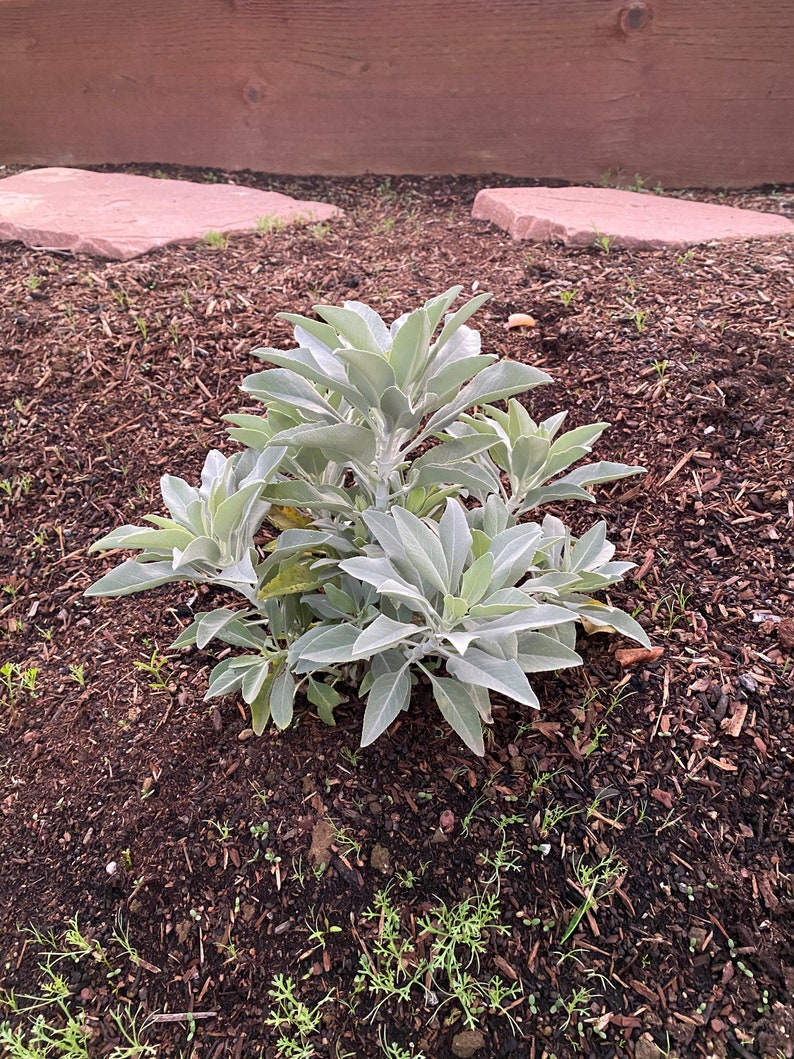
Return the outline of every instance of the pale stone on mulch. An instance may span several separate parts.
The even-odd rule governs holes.
[[[475,219],[491,221],[508,232],[514,239],[541,242],[559,241],[568,246],[590,246],[600,238],[610,239],[610,245],[639,248],[679,248],[708,241],[771,237],[794,234],[794,223],[783,216],[662,196],[604,188],[572,187],[561,188],[529,187],[525,188],[491,188],[480,190],[475,199],[472,215]]]
[[[18,240],[35,247],[91,254],[115,260],[126,260],[173,243],[189,244],[199,242],[212,232],[227,234],[253,231],[267,217],[270,223],[322,222],[341,212],[336,207],[319,202],[295,200],[283,194],[224,184],[205,184],[116,173],[99,173],[67,168],[47,168],[28,171],[0,180],[0,240]]]

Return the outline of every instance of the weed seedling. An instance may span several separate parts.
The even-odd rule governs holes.
[[[663,608],[665,613],[664,619],[665,629],[665,634],[669,636],[675,627],[686,614],[688,603],[692,594],[687,592],[684,585],[672,587],[670,595],[663,596],[653,605],[651,613],[654,620],[656,620]]]
[[[203,241],[207,246],[218,249],[224,249],[228,245],[229,237],[223,233],[214,230],[210,230],[205,235]]]
[[[379,1044],[384,1056],[388,1059],[425,1059],[424,1053],[405,1049],[396,1043],[389,1041],[382,1027],[379,1027]]]
[[[267,792],[264,788],[260,788],[252,779],[249,783],[253,791],[252,798],[257,801],[263,806],[267,804],[268,797]]]
[[[327,995],[311,1008],[299,997],[297,984],[291,976],[278,974],[273,977],[272,985],[267,994],[273,1002],[270,1013],[264,1019],[265,1024],[275,1028],[279,1035],[276,1042],[277,1054],[288,1059],[310,1059],[316,1053],[309,1039],[319,1031],[321,1024],[321,1008],[332,999]]]
[[[437,1010],[450,1002],[460,1010],[464,1025],[472,1030],[486,1010],[511,1018],[509,1010],[520,997],[520,988],[517,983],[509,984],[498,976],[480,978],[480,965],[491,937],[510,935],[510,927],[502,922],[499,898],[500,872],[516,866],[503,832],[501,849],[484,860],[494,870],[484,887],[452,906],[441,901],[427,913],[417,918],[411,936],[404,935],[400,914],[387,887],[376,894],[373,905],[362,914],[365,920],[377,922],[379,931],[362,954],[357,982],[358,992],[366,990],[375,996],[377,1002],[367,1018],[372,1019],[383,1005],[389,1001],[409,1003],[414,991],[422,991],[427,1004]]]
[[[535,801],[540,793],[548,786],[549,782],[562,772],[562,769],[557,769],[552,772],[538,772],[536,768],[536,775],[531,784],[529,796],[529,802]]]
[[[566,1017],[560,1028],[564,1030],[574,1023],[580,1037],[584,1033],[583,1021],[590,1005],[597,995],[593,990],[586,986],[582,986],[575,989],[569,997],[558,997],[549,1009],[551,1014],[564,1013]]]
[[[150,678],[149,686],[151,690],[165,692],[170,694],[172,689],[169,684],[169,675],[165,668],[169,661],[168,657],[159,654],[156,647],[148,661],[133,661],[133,667],[147,674]]]
[[[542,810],[544,811],[538,823],[538,831],[541,837],[545,838],[552,832],[565,820],[579,813],[580,809],[577,807],[566,808],[559,804],[554,804]]]
[[[32,699],[35,695],[36,683],[39,671],[38,667],[29,667],[23,668],[19,663],[5,662],[0,667],[0,687],[3,691],[7,706],[13,710],[20,694],[27,693]]]
[[[270,825],[268,821],[261,821],[263,822],[250,824],[249,828],[249,832],[254,839],[261,842],[266,841],[269,835],[270,829]]]
[[[613,236],[602,235],[594,225],[594,245],[604,253],[608,255],[611,251],[614,240]]]
[[[131,941],[128,927],[125,926],[121,917],[121,913],[119,913],[111,936],[112,940],[116,942],[125,954],[135,966],[141,966],[141,959],[139,953]],[[123,852],[129,853],[129,849]]]
[[[69,666],[69,674],[70,678],[83,688],[85,687],[85,673],[83,664],[73,664]]]
[[[232,835],[232,830],[227,820],[221,821],[208,820],[204,821],[216,830],[214,836],[218,842],[222,843],[228,841]]]
[[[594,866],[587,865],[582,858],[573,860],[573,870],[578,890],[583,894],[584,899],[574,913],[561,940],[562,945],[572,936],[584,916],[596,906],[598,901],[612,894],[619,881],[626,874],[626,867],[615,857],[614,853],[610,853]]]
[[[359,747],[355,748],[345,747],[340,751],[340,756],[353,768],[358,768],[362,753],[362,748]]]
[[[257,217],[256,226],[256,230],[258,234],[263,235],[268,234],[273,231],[280,231],[286,226],[284,219],[271,215]]]
[[[377,192],[379,197],[383,203],[389,203],[394,202],[397,198],[397,194],[392,185],[391,177],[387,176],[378,187]]]
[[[409,869],[404,871],[400,870],[395,870],[394,877],[398,884],[404,889],[411,890],[418,882],[421,876],[423,876],[430,865],[430,861],[426,861],[421,864],[417,874]]]
[[[327,916],[323,915],[322,919],[310,908],[311,921],[306,920],[306,927],[308,934],[308,940],[312,948],[304,954],[303,959],[320,950],[326,950],[328,935],[343,933],[343,928],[335,924],[330,924]]]
[[[664,382],[667,371],[670,362],[666,359],[661,360],[657,359],[653,361],[652,366],[658,377],[660,382]]]
[[[362,845],[355,837],[351,829],[346,827],[340,828],[334,827],[333,843],[342,857],[347,857],[354,856],[356,862],[362,862]]]
[[[559,291],[558,295],[564,307],[568,308],[577,296],[578,290],[574,288],[569,290]]]

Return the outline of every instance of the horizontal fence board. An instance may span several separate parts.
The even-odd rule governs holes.
[[[416,173],[500,173],[537,178],[596,182],[607,172],[672,187],[689,185],[738,186],[794,180],[794,4],[780,0],[492,0],[224,0],[0,0],[0,164],[170,163],[298,174]]]

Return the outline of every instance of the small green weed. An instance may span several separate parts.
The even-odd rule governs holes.
[[[228,841],[232,835],[232,829],[230,824],[226,820],[222,821],[218,820],[207,820],[206,822],[216,831],[214,836],[218,842],[222,843]]]
[[[111,293],[113,297],[122,309],[128,309],[131,305],[131,300],[128,291],[123,286]]]
[[[225,234],[214,230],[210,230],[205,235],[203,240],[206,245],[212,248],[219,249],[223,249],[227,247],[229,242],[229,237]]]
[[[582,858],[574,859],[572,863],[575,882],[584,899],[575,911],[561,940],[562,945],[573,935],[582,919],[590,911],[595,908],[598,902],[613,893],[620,880],[626,873],[626,866],[611,852],[594,866],[587,865]]]
[[[58,971],[58,964],[66,961],[98,966],[107,983],[112,984],[122,971],[113,964],[105,947],[80,928],[75,915],[61,934],[29,928],[34,945],[42,949],[37,991],[34,995],[0,991],[0,1005],[11,1017],[0,1023],[0,1053],[12,1059],[89,1059],[94,1053],[94,1042],[84,1014],[84,1005],[72,992],[72,974]],[[146,1059],[157,1055],[158,1048],[146,1040],[151,1023],[143,1016],[142,1011],[125,1005],[120,1011],[112,1006],[108,1013],[115,1026],[120,1042],[105,1053],[109,1059]],[[137,957],[127,934],[114,932],[113,940],[118,941],[127,955]]]
[[[573,1025],[579,1038],[584,1037],[585,1018],[589,1011],[590,1006],[597,995],[589,986],[579,986],[568,997],[559,996],[549,1008],[551,1014],[565,1014],[565,1019],[560,1028],[564,1031]]]
[[[277,1030],[278,1036],[276,1042],[277,1055],[286,1059],[311,1059],[316,1053],[310,1038],[317,1034],[321,1026],[321,1017],[322,1007],[332,999],[328,995],[311,1007],[299,997],[297,984],[294,978],[280,974],[273,977],[272,985],[267,994],[273,1002],[270,1013],[264,1019],[265,1024]]]
[[[381,1027],[379,1029],[379,1045],[386,1059],[425,1059],[424,1053],[420,1051],[416,1052],[412,1049],[408,1050],[394,1042],[390,1042],[386,1036],[385,1030]]]
[[[397,200],[397,193],[392,184],[392,177],[386,176],[377,189],[377,193],[382,203],[391,203]]]
[[[39,668],[34,666],[24,667],[20,663],[6,662],[0,665],[0,689],[3,693],[4,704],[13,711],[20,695],[26,694],[33,698],[35,694]]]
[[[251,823],[249,826],[249,834],[256,840],[262,842],[266,841],[269,835],[270,829],[270,825],[268,821],[263,821],[258,823]]]
[[[311,919],[306,921],[306,928],[308,932],[308,940],[311,947],[301,958],[306,958],[318,951],[326,949],[329,935],[339,934],[343,933],[343,928],[335,924],[331,924],[325,914],[321,918],[311,907],[309,911]]]
[[[651,614],[654,621],[658,620],[661,613],[666,635],[670,635],[677,624],[686,616],[688,604],[692,594],[686,591],[686,587],[682,584],[672,587],[669,595],[662,596],[652,607]]]
[[[83,664],[73,664],[69,666],[69,674],[70,678],[83,688],[85,687],[85,672]]]
[[[578,293],[578,291],[575,287],[574,289],[559,291],[558,295],[564,307],[567,308],[572,304]]]
[[[389,886],[376,893],[373,905],[362,913],[363,920],[378,923],[377,935],[369,940],[361,956],[356,993],[367,991],[376,1002],[366,1019],[373,1019],[384,1004],[391,1002],[409,1003],[414,993],[421,993],[428,1004],[437,1010],[449,1003],[459,1010],[464,1025],[471,1030],[486,1011],[511,1017],[508,1009],[522,996],[519,984],[507,982],[498,975],[480,976],[480,964],[494,935],[510,936],[510,927],[502,922],[499,895],[502,872],[518,868],[517,851],[509,848],[503,826],[500,849],[482,859],[491,870],[482,887],[453,906],[440,901],[427,913],[416,918],[414,933],[404,931],[399,908],[392,900]]]
[[[669,361],[666,359],[655,359],[652,364],[653,369],[656,373],[660,382],[664,382],[666,377],[667,372],[669,365]]]
[[[150,677],[149,688],[154,691],[162,691],[170,694],[172,689],[170,681],[170,676],[166,668],[170,660],[167,656],[160,655],[156,647],[147,661],[134,661],[133,666]]]
[[[602,235],[594,225],[594,245],[604,253],[606,254],[610,254],[614,241],[614,236]]]
[[[265,235],[275,231],[281,231],[286,227],[286,223],[283,219],[273,215],[265,215],[257,218],[256,225],[256,230],[258,234]]]
[[[30,492],[33,480],[30,475],[26,474],[16,478],[0,480],[0,492],[5,493],[8,498],[12,500],[17,500],[26,495]]]
[[[362,844],[357,839],[352,831],[349,827],[343,827],[339,828],[334,825],[333,843],[342,857],[348,858],[352,855],[357,862],[363,862],[362,851]]]

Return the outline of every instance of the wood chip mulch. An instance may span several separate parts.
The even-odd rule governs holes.
[[[479,181],[430,179],[287,180],[246,174],[238,180],[340,204],[346,216],[330,224],[235,237],[224,247],[171,248],[122,265],[0,245],[0,664],[6,673],[0,694],[0,990],[40,996],[45,949],[28,928],[62,939],[72,917],[109,958],[71,956],[57,963],[98,1057],[123,1041],[113,1011],[153,1017],[144,1035],[157,1056],[380,1056],[383,1040],[433,1059],[473,1048],[483,1057],[786,1057],[794,1056],[794,828],[792,653],[794,649],[794,248],[789,240],[699,246],[687,253],[521,245],[468,215]],[[596,457],[642,463],[648,474],[599,489],[595,506],[559,509],[579,531],[603,516],[621,557],[638,563],[612,600],[639,617],[659,651],[634,656],[618,637],[584,637],[584,668],[539,678],[540,714],[503,702],[482,760],[467,754],[423,701],[372,748],[357,753],[361,711],[353,694],[330,729],[306,705],[292,730],[251,738],[247,713],[234,699],[208,709],[202,698],[214,653],[189,651],[160,660],[198,602],[190,585],[108,602],[83,599],[83,591],[110,563],[86,554],[96,537],[159,508],[158,478],[167,472],[195,480],[208,447],[230,449],[221,417],[244,406],[238,383],[258,366],[252,347],[292,345],[291,329],[275,313],[359,298],[390,319],[457,282],[495,295],[475,319],[486,349],[538,365],[556,380],[527,399],[536,418],[568,407],[571,424],[609,420]],[[355,990],[355,976],[384,926],[365,914],[388,885],[413,960],[428,948],[416,922],[444,902],[450,907],[482,889],[503,832],[517,868],[502,873],[499,929],[489,931],[477,975],[519,987],[509,1017],[483,1008],[469,1037],[454,1001],[434,1007],[420,992],[403,1004]],[[312,1034],[266,1024],[277,974],[289,975],[309,1008],[328,998]],[[794,188],[698,197],[793,215]],[[580,870],[610,859],[623,868],[588,901]],[[510,313],[531,313],[537,327],[505,331]],[[136,949],[137,963],[117,942],[120,924]],[[19,1022],[0,993],[0,1020]],[[303,1051],[276,1044],[286,1032]]]

